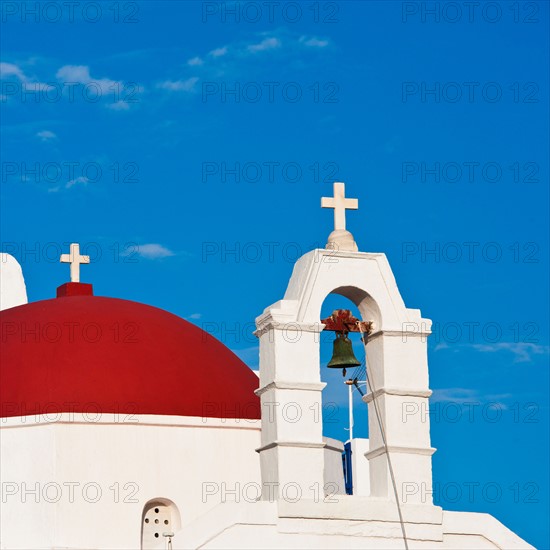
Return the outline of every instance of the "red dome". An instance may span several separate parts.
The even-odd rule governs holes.
[[[235,354],[210,335],[187,321],[160,309],[127,300],[82,295],[64,297],[36,302],[1,311],[0,391],[1,417],[72,412],[86,413],[91,418],[102,412],[107,413],[173,415],[203,417],[259,419],[260,415],[259,399],[253,392],[258,386],[258,378]]]

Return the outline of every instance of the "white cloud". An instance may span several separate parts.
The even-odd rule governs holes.
[[[435,346],[434,351],[435,352],[445,349],[449,349],[449,345],[445,342],[440,342]]]
[[[213,57],[219,57],[223,56],[227,54],[228,50],[227,46],[222,47],[218,48],[217,48],[209,52],[209,55]]]
[[[58,79],[71,81],[72,82],[86,83],[92,80],[88,66],[78,65],[64,65],[57,71],[56,76]]]
[[[116,111],[126,111],[130,109],[130,105],[128,102],[121,100],[116,101],[116,102],[106,105],[107,108]]]
[[[313,37],[308,38],[308,37],[303,36],[300,38],[300,42],[304,44],[305,46],[310,47],[323,48],[327,46],[328,46],[329,42],[328,40],[324,40]]]
[[[459,402],[471,401],[474,399],[478,400],[478,392],[472,389],[466,388],[454,387],[456,388],[435,389],[430,399],[431,403],[444,402],[454,402],[461,401]]]
[[[517,363],[524,362],[531,362],[533,359],[533,355],[538,355],[547,354],[549,350],[547,346],[542,346],[534,343],[514,342],[499,342],[501,343],[487,344],[473,344],[472,347],[478,351],[486,353],[493,353],[501,351],[506,351],[510,352],[515,356],[513,361]]]
[[[203,65],[204,61],[199,57],[197,56],[188,60],[187,63],[190,66],[198,66]]]
[[[48,91],[55,88],[51,85],[50,84],[38,82],[24,82],[23,85],[24,90],[29,91],[39,92],[40,91]]]
[[[247,47],[248,51],[255,53],[257,52],[275,49],[280,47],[281,43],[279,39],[274,37],[264,39],[262,42],[256,44],[252,44]]]
[[[6,78],[14,75],[20,82],[23,90],[33,92],[48,91],[54,88],[52,85],[45,83],[34,81],[28,78],[20,67],[12,63],[0,62],[0,78]]]
[[[80,176],[70,181],[64,186],[68,189],[78,184],[82,184],[86,185],[89,181],[89,179],[83,176]]]
[[[170,250],[162,245],[155,243],[139,245],[137,253],[142,257],[146,259],[158,259],[173,256],[176,254]]]
[[[14,64],[4,62],[0,62],[0,78],[5,78],[11,76],[15,76],[23,82],[27,80],[27,78],[24,74],[20,67]]]
[[[57,71],[56,76],[58,79],[66,83],[76,83],[85,85],[98,87],[102,94],[120,92],[124,84],[120,81],[116,81],[106,78],[97,79],[92,77],[88,66],[78,65],[65,65]]]
[[[251,61],[263,52],[275,52],[279,50],[284,53],[285,49],[287,55],[295,55],[297,49],[304,51],[310,51],[314,49],[324,48],[330,45],[330,41],[313,36],[301,35],[293,32],[281,31],[258,33],[252,38],[241,40],[222,46],[188,59],[186,63],[188,67],[198,67],[210,74],[218,76],[232,70],[232,66],[244,61]],[[199,78],[195,76],[187,78],[188,74],[183,73],[183,78],[168,79],[156,84],[157,89],[172,91],[194,92]]]
[[[474,350],[483,353],[487,353],[508,352],[514,355],[514,363],[531,362],[534,355],[541,355],[548,354],[550,350],[549,346],[545,346],[533,343],[519,342],[505,342],[477,344],[458,344],[450,346],[445,342],[441,342],[434,348],[434,352],[442,350],[450,350],[456,352],[460,350]]]
[[[434,389],[430,400],[431,403],[455,403],[464,405],[468,403],[472,404],[477,403],[491,403],[503,409],[509,408],[506,402],[512,398],[518,397],[509,393],[495,394],[483,394],[477,389],[454,387],[452,388]]]
[[[36,136],[37,137],[41,139],[41,141],[45,142],[56,139],[58,137],[55,133],[48,130],[44,130],[37,133]]]
[[[196,84],[200,79],[197,77],[192,77],[185,80],[179,80],[175,81],[167,80],[162,82],[157,86],[160,88],[171,91],[182,91],[189,92],[193,91]]]

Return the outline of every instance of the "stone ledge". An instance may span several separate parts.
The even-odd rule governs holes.
[[[383,336],[396,337],[417,338],[417,337],[426,338],[432,334],[432,330],[411,331],[399,329],[379,330],[368,335],[368,343],[378,338]],[[411,321],[412,324],[414,321]]]
[[[288,320],[276,320],[270,316],[259,321],[257,321],[257,329],[252,333],[259,338],[264,334],[272,330],[276,330],[297,333],[321,333],[324,329],[325,325],[321,322],[315,323],[305,323],[294,320],[296,315],[288,315]]]
[[[534,550],[534,547],[521,538],[495,518],[489,514],[483,513],[443,511],[443,527],[444,535],[453,535],[464,536],[479,535],[494,544],[499,548],[514,549],[529,549]]]
[[[299,535],[307,534],[312,535],[331,536],[360,537],[366,539],[373,539],[389,540],[402,539],[403,533],[400,522],[394,521],[327,519],[319,519],[309,518],[305,521],[300,518],[280,518],[277,526],[280,533]],[[443,531],[442,526],[437,524],[415,523],[404,522],[404,527],[407,540],[437,542],[443,542]]]
[[[429,389],[425,390],[418,390],[403,388],[380,388],[372,392],[368,393],[361,399],[366,403],[370,403],[373,399],[385,394],[397,396],[412,397],[427,398],[431,396],[433,392]]]
[[[400,522],[396,503],[387,499],[372,497],[363,497],[347,495],[333,495],[334,502],[317,502],[313,500],[302,499],[294,503],[283,500],[277,500],[279,518],[296,518],[361,521]],[[408,523],[443,525],[443,511],[440,506],[413,504],[401,504],[401,510],[404,521]]]
[[[282,447],[305,448],[316,448],[323,449],[328,445],[324,442],[319,443],[315,442],[310,442],[288,441],[273,441],[254,450],[259,453],[266,450],[277,447]]]
[[[392,453],[402,453],[415,454],[427,456],[432,456],[435,452],[437,448],[429,447],[418,447],[396,446],[389,445],[387,448],[383,446],[377,448],[365,453],[365,457],[370,460],[379,456],[387,452]]]
[[[257,396],[260,396],[264,393],[268,391],[273,389],[290,390],[313,391],[322,391],[326,387],[326,383],[321,382],[317,383],[296,382],[284,381],[273,381],[261,387],[254,391]]]

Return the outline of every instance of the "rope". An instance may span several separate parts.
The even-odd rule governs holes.
[[[373,403],[384,446],[385,447],[389,470],[395,496],[401,529],[406,550],[409,550],[405,527],[395,478],[390,455],[387,443],[386,436],[376,398],[374,388],[371,382],[371,377],[369,372],[368,374],[368,366],[365,352],[365,365],[366,381],[373,398]],[[364,335],[363,340],[366,349],[368,333],[361,333]],[[361,393],[357,384],[357,379],[355,379],[355,385],[359,392]]]

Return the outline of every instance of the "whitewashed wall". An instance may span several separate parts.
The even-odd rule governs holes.
[[[0,423],[2,500],[0,513],[1,547],[6,549],[81,548],[139,549],[141,542],[141,513],[147,501],[160,497],[173,501],[178,506],[182,527],[224,500],[242,499],[259,491],[260,473],[258,456],[255,450],[260,444],[259,421],[206,419],[162,416],[133,416],[130,422],[122,416],[102,415],[100,422],[76,422],[84,418],[80,415],[65,414],[58,422],[34,422],[34,417],[2,419]],[[32,492],[37,486],[40,493],[36,496]],[[248,483],[247,496],[242,492]]]
[[[13,256],[5,253],[0,253],[0,310],[6,309],[27,303],[27,294],[21,266]]]

